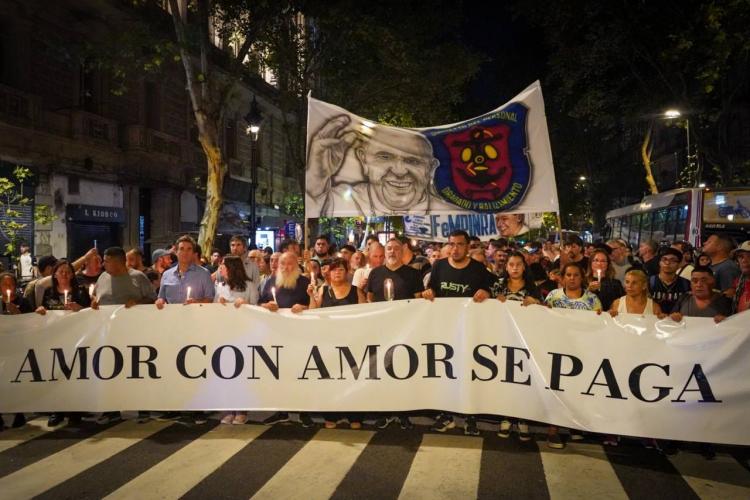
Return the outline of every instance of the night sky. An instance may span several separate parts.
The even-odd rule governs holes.
[[[506,2],[485,2],[474,0],[464,2],[463,39],[468,46],[486,55],[489,60],[483,64],[477,77],[469,84],[463,105],[457,111],[463,120],[491,110],[506,102],[529,85],[544,75],[546,56],[541,34],[537,33],[526,25],[523,19],[515,20]]]

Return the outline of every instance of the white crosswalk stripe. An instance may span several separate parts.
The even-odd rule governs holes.
[[[578,443],[570,443],[565,450],[555,450],[541,449],[541,455],[551,499],[588,498],[627,499],[628,496],[619,481],[612,466],[609,462],[602,446],[596,444]]]
[[[107,497],[109,499],[126,499],[143,497],[144,494],[152,498],[178,498],[184,494],[248,443],[258,437],[266,428],[255,426],[222,426],[214,428],[187,446],[134,479]]]
[[[30,498],[43,492],[59,483],[131,446],[141,440],[171,424],[162,422],[150,422],[142,426],[133,421],[128,421],[100,432],[93,437],[84,440],[59,452],[0,479],[0,491],[8,498]]]
[[[47,419],[45,418],[38,418],[28,422],[25,426],[8,432],[8,439],[3,439],[4,436],[0,435],[0,453],[6,450],[14,447],[22,443],[40,436],[54,430],[46,425]]]
[[[373,435],[372,431],[331,430],[323,429],[278,472],[253,498],[258,500],[282,498],[287,499],[328,499],[354,463]]]
[[[468,437],[457,435],[425,434],[400,494],[400,499],[442,498],[446,499],[461,498],[476,498],[482,449],[482,439],[477,437]]]
[[[750,474],[731,456],[719,453],[714,460],[708,461],[699,455],[688,453],[680,453],[669,458],[671,462],[690,486],[701,498],[721,500],[732,498],[747,498],[750,493]]]
[[[449,434],[423,433],[425,429],[415,429],[413,434],[398,434],[399,430],[308,430],[293,426],[266,427],[257,425],[189,427],[168,422],[135,423],[131,420],[99,431],[89,422],[88,433],[78,440],[71,429],[52,432],[40,418],[25,427],[0,432],[0,499],[67,496],[71,491],[81,498],[178,498],[190,494],[195,499],[234,479],[239,470],[254,474],[286,438],[297,440],[266,466],[266,475],[244,490],[241,477],[236,478],[240,487],[232,489],[232,495],[216,494],[225,498],[251,498],[320,499],[368,496],[358,488],[362,480],[388,482],[395,471],[386,464],[373,468],[384,446],[399,446],[404,435],[412,436],[410,448],[403,448],[398,482],[387,496],[403,498],[471,498],[497,496],[496,482],[511,481],[536,485],[535,495],[555,499],[580,498],[624,498],[637,496],[668,477],[675,494],[705,499],[750,498],[750,471],[736,457],[720,451],[712,462],[697,453],[685,450],[668,458],[634,444],[608,450],[594,443],[570,443],[565,450],[550,450],[543,441],[522,444],[486,433],[478,437]],[[504,476],[503,464],[521,457],[535,465],[529,476]],[[139,469],[131,464],[140,460],[141,449],[153,450],[172,445]],[[730,453],[748,456],[747,449],[733,448]],[[99,484],[86,486],[92,476]],[[106,489],[108,476],[115,484]]]

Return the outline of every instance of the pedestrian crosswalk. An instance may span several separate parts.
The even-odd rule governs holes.
[[[746,448],[723,447],[711,462],[692,450],[666,456],[632,443],[610,449],[593,442],[572,443],[564,450],[549,450],[543,441],[522,443],[514,439],[502,439],[487,431],[480,436],[465,436],[460,433],[434,434],[419,426],[411,431],[393,428],[383,430],[307,429],[291,424],[268,427],[257,425],[220,425],[215,419],[204,425],[151,421],[142,425],[130,420],[100,426],[88,421],[78,428],[49,429],[41,418],[24,427],[0,432],[0,498],[239,498],[243,499],[414,498],[603,498],[668,497],[716,499],[750,498],[750,454]]]

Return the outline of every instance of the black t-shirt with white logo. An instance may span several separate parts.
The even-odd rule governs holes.
[[[371,270],[368,278],[368,282],[365,288],[365,293],[373,293],[375,302],[385,301],[384,287],[386,279],[390,278],[393,282],[394,300],[412,299],[415,298],[415,294],[423,291],[423,283],[419,271],[407,265],[403,265],[394,271],[390,270],[384,264]]]
[[[651,296],[654,301],[658,303],[664,313],[670,313],[675,305],[681,297],[691,291],[691,285],[689,280],[678,276],[675,281],[668,285],[664,284],[658,276],[651,276],[649,280],[649,287]]]
[[[478,290],[482,289],[490,293],[498,277],[488,271],[484,265],[477,261],[470,259],[469,265],[461,269],[457,269],[450,265],[449,259],[439,259],[433,265],[428,286],[432,289],[436,297],[472,297]]]

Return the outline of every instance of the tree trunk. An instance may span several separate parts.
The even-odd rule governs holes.
[[[204,211],[201,221],[198,242],[205,257],[211,254],[223,202],[223,182],[228,169],[223,157],[218,138],[218,130],[212,120],[199,125],[199,140],[206,155],[207,163],[206,202]]]
[[[651,194],[658,194],[658,189],[653,176],[651,166],[651,154],[654,146],[651,144],[652,136],[652,125],[649,125],[641,147],[641,155],[646,175],[645,177],[650,189]]]

